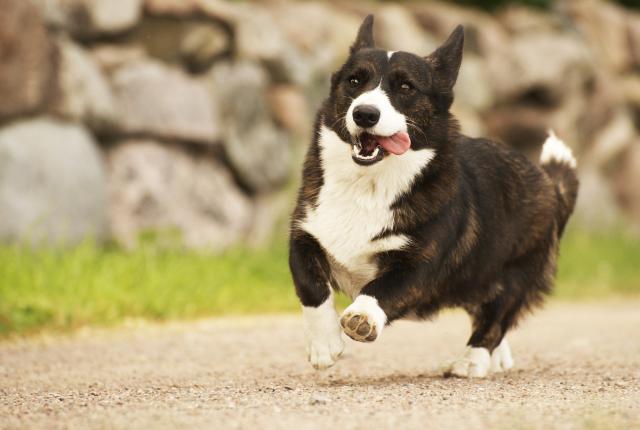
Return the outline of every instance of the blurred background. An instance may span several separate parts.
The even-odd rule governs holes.
[[[328,90],[328,76],[343,62],[363,16],[376,14],[375,31],[378,46],[427,55],[460,23],[466,26],[465,56],[455,92],[454,111],[467,135],[492,137],[536,159],[548,129],[553,128],[577,153],[581,185],[579,203],[562,246],[556,298],[569,301],[640,294],[640,5],[635,1],[562,0],[368,2],[173,0],[0,0],[0,337],[85,326],[230,314],[297,311],[298,306],[287,267],[287,225],[314,114]]]

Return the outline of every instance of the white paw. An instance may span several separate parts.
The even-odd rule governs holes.
[[[377,300],[373,297],[365,295],[359,295],[351,305],[346,308],[340,320],[340,322],[345,333],[354,340],[362,342],[372,342],[379,336],[386,323],[387,319],[386,315],[378,304]]]
[[[308,359],[312,366],[317,369],[325,369],[332,366],[341,354],[344,348],[344,342],[341,335],[341,329],[338,319],[338,315],[333,305],[333,294],[325,302],[318,307],[303,307],[303,324],[307,342],[307,351]]]
[[[510,347],[505,337],[501,342],[493,351],[491,355],[491,372],[500,372],[505,371],[513,367],[513,362]]]
[[[488,350],[485,348],[467,347],[467,348],[462,356],[451,364],[445,373],[446,375],[467,378],[482,378],[488,375],[491,363],[491,357]]]

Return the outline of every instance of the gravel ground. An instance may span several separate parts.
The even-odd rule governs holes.
[[[329,371],[315,372],[306,361],[299,316],[222,319],[160,325],[137,325],[115,330],[86,330],[71,336],[38,338],[0,343],[0,428],[328,428],[482,428],[640,428],[640,302],[589,304],[554,304],[525,321],[509,338],[515,359],[515,368],[480,381],[440,377],[443,363],[462,351],[469,330],[467,318],[461,313],[446,313],[431,323],[399,322],[386,330],[374,344],[359,344],[349,341],[343,358]]]

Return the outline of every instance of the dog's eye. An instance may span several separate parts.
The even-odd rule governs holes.
[[[400,88],[401,90],[407,92],[414,88],[413,87],[410,83],[405,81],[401,83]]]
[[[350,85],[353,87],[358,87],[356,86],[360,85],[360,81],[359,79],[355,77],[351,77],[349,80]]]

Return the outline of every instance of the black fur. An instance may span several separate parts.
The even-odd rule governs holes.
[[[364,21],[347,61],[332,77],[330,93],[317,116],[314,135],[303,169],[303,180],[292,222],[290,264],[297,293],[304,306],[319,306],[328,296],[328,282],[335,286],[329,256],[316,239],[301,229],[298,222],[305,217],[305,205],[314,206],[324,182],[317,136],[321,124],[328,126],[346,142],[353,141],[344,124],[344,116],[354,97],[381,84],[395,108],[410,120],[411,150],[434,148],[437,155],[422,171],[408,193],[401,195],[393,205],[395,223],[393,231],[381,231],[375,239],[392,234],[404,234],[412,239],[412,246],[375,255],[379,270],[377,278],[362,287],[361,293],[375,297],[390,322],[410,314],[426,319],[444,307],[463,307],[473,318],[473,331],[468,344],[493,350],[522,314],[541,302],[552,286],[555,273],[559,239],[575,203],[578,183],[573,170],[565,164],[552,163],[542,167],[535,165],[515,151],[484,139],[473,139],[463,136],[449,110],[453,100],[453,89],[462,59],[463,29],[459,26],[441,47],[426,58],[399,51],[389,62],[386,51],[374,48],[371,16]],[[353,77],[360,83],[352,85]]]

